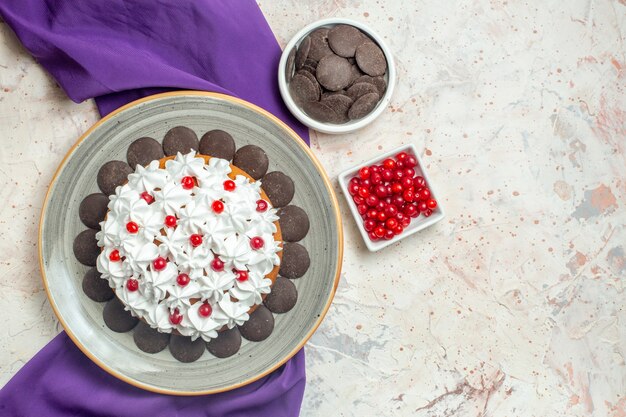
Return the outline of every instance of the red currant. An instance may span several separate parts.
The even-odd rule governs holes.
[[[404,167],[404,162],[402,161],[397,161],[396,164],[396,169],[398,169],[402,170]]]
[[[378,165],[373,165],[370,167],[370,171],[373,173],[379,173],[381,169],[382,168]]]
[[[350,185],[355,184],[359,185],[360,183],[360,179],[358,177],[354,177],[350,179],[349,184]]]
[[[390,217],[396,216],[396,215],[398,212],[398,210],[396,206],[390,204],[385,207],[385,212],[389,218]]]
[[[261,237],[257,236],[255,237],[254,237],[250,240],[250,244],[252,248],[252,249],[256,250],[261,249],[264,245],[264,241]]]
[[[192,234],[190,237],[190,242],[193,247],[197,247],[201,245],[203,241],[203,239],[202,235],[198,234]]]
[[[217,257],[216,257],[211,261],[210,265],[213,270],[217,272],[222,271],[224,268],[224,262],[220,259]]]
[[[381,174],[384,181],[391,181],[393,178],[393,171],[390,169],[385,168],[382,172]]]
[[[152,268],[156,271],[160,271],[166,268],[167,262],[165,258],[161,257],[157,257],[152,263]]]
[[[394,194],[398,194],[402,192],[403,190],[402,184],[401,184],[398,182],[394,182],[391,186],[391,192]]]
[[[353,201],[358,205],[359,204],[363,204],[365,201],[365,199],[357,195],[353,197]]]
[[[371,219],[368,219],[364,221],[364,229],[368,232],[369,232],[373,231],[376,226],[376,222],[375,221]]]
[[[383,201],[378,201],[377,205],[375,207],[376,210],[379,211],[384,211],[387,206],[387,204]]]
[[[432,213],[432,210],[431,209],[427,209],[427,210],[423,212],[423,214],[425,217],[429,217]]]
[[[348,190],[349,192],[352,196],[357,195],[360,188],[360,185],[355,183],[349,185],[349,189]]]
[[[171,324],[176,325],[181,323],[183,318],[183,315],[180,313],[178,308],[177,308],[172,312],[170,313],[169,320]]]
[[[126,229],[129,233],[134,234],[138,232],[139,228],[138,224],[132,221],[131,221],[126,224]]]
[[[383,179],[381,174],[376,172],[371,174],[370,180],[373,185],[377,185],[381,183]]]
[[[412,179],[415,175],[415,170],[412,168],[406,168],[404,171],[404,175]]]
[[[419,212],[416,206],[412,204],[411,204],[404,207],[403,212],[406,216],[412,217],[416,217],[419,213]]]
[[[236,273],[236,279],[240,282],[248,281],[249,277],[248,271],[244,270],[237,270]]]
[[[367,198],[370,194],[369,189],[365,186],[361,186],[359,189],[358,195],[363,198]]]
[[[200,316],[205,317],[205,318],[210,316],[212,312],[212,308],[209,303],[204,303],[198,308],[198,312]]]
[[[217,200],[212,203],[212,210],[216,213],[218,214],[223,212],[224,210],[224,204],[222,201],[218,200]]]
[[[407,190],[403,192],[403,197],[405,201],[409,202],[413,202],[415,198],[415,196],[412,190]]]
[[[414,185],[417,189],[418,188],[424,187],[426,184],[425,179],[421,176],[417,176],[413,179]]]
[[[418,196],[419,200],[424,201],[428,200],[430,198],[431,194],[429,189],[424,187],[418,190]]]
[[[369,206],[375,206],[378,204],[379,200],[375,195],[370,195],[365,199],[365,203]]]
[[[417,205],[417,209],[421,212],[425,212],[428,208],[427,203],[424,201],[419,201]]]
[[[404,190],[413,189],[414,187],[413,183],[413,179],[407,176],[405,176],[400,182]]]
[[[399,161],[405,161],[408,156],[409,155],[405,152],[401,152],[396,155],[396,159]]]
[[[236,186],[235,182],[231,180],[225,180],[223,184],[224,190],[231,192],[235,190]]]
[[[367,218],[374,219],[376,218],[378,214],[377,210],[373,209],[369,209],[366,214]]]
[[[381,222],[383,222],[387,219],[387,215],[383,212],[378,212],[376,219]]]
[[[417,164],[417,159],[412,155],[408,155],[405,161],[404,162],[405,167],[408,168],[412,168],[416,166]]]
[[[435,209],[437,207],[437,203],[436,200],[431,198],[432,199],[427,200],[426,203],[428,208],[431,209]]]
[[[393,228],[393,231],[394,235],[398,235],[402,233],[404,229],[402,225],[397,225],[397,226]]]
[[[366,214],[368,210],[368,206],[365,204],[361,204],[357,205],[357,210],[360,215]]]
[[[137,291],[139,287],[139,284],[137,280],[132,278],[130,279],[128,279],[126,283],[126,287],[128,291],[133,292]]]
[[[385,231],[384,227],[380,226],[378,226],[374,229],[374,233],[378,238],[382,238],[384,236],[385,232]]]
[[[260,199],[256,201],[256,211],[259,212],[265,212],[268,208],[268,204],[265,200],[261,199]]]
[[[394,178],[399,181],[403,179],[404,175],[404,171],[399,169],[396,169],[394,172]]]
[[[370,178],[371,172],[370,168],[368,167],[364,167],[359,170],[359,177],[363,180]]]
[[[386,228],[391,229],[395,228],[398,224],[398,221],[394,218],[390,218],[386,220],[385,225]]]
[[[375,241],[379,239],[379,238],[373,231],[368,233],[369,238],[373,241]]]
[[[177,219],[176,217],[172,215],[169,215],[165,217],[165,222],[164,222],[167,227],[175,227],[177,224]]]
[[[386,197],[387,195],[387,187],[381,184],[382,185],[377,185],[374,190],[376,195],[380,198]]]
[[[194,178],[190,176],[186,176],[181,179],[181,183],[183,188],[188,190],[193,188],[195,184],[194,183]]]
[[[370,188],[372,184],[370,179],[366,179],[361,182],[361,187],[363,187]]]
[[[401,226],[404,228],[408,227],[411,221],[411,219],[407,217],[405,217],[401,220],[399,220]]]
[[[402,195],[397,194],[392,197],[392,204],[399,208],[403,206],[404,202]]]
[[[395,236],[393,230],[386,229],[384,235],[384,239],[386,240],[390,240]]]
[[[141,198],[145,200],[147,204],[152,204],[154,201],[154,197],[146,191],[145,191],[140,194]]]
[[[391,170],[395,168],[396,167],[396,163],[393,159],[389,158],[383,161],[383,166],[388,169]]]
[[[120,256],[119,250],[115,249],[109,254],[109,257],[110,261],[115,262],[116,262],[120,261],[121,257]]]
[[[178,275],[176,280],[178,285],[182,287],[186,286],[190,282],[190,278],[188,274],[184,273],[182,273]]]

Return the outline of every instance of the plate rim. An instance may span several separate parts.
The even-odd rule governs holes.
[[[239,98],[224,94],[212,92],[188,90],[177,90],[148,96],[131,102],[115,110],[99,120],[83,133],[67,152],[59,164],[48,185],[41,211],[38,230],[38,253],[40,272],[47,298],[59,322],[74,344],[94,363],[114,377],[138,388],[156,393],[180,396],[195,396],[220,393],[232,390],[249,384],[260,379],[276,370],[301,350],[318,328],[325,317],[335,296],[339,281],[342,268],[344,247],[343,228],[337,197],[327,173],[311,149],[297,133],[283,121],[263,108]],[[122,374],[98,359],[80,342],[62,318],[50,291],[44,265],[43,252],[43,229],[52,189],[58,179],[60,173],[77,147],[96,129],[118,114],[141,104],[165,98],[183,96],[208,97],[241,105],[253,111],[277,124],[301,147],[311,160],[322,178],[324,185],[329,193],[334,214],[337,225],[338,249],[338,257],[332,289],[321,313],[310,330],[296,347],[288,354],[265,371],[248,378],[241,382],[224,387],[200,391],[180,391],[161,388],[153,385],[141,382]]]

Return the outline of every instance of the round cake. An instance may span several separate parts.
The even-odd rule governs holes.
[[[97,269],[132,315],[143,320],[151,327],[163,333],[174,333],[208,342],[217,337],[218,332],[240,326],[249,320],[251,314],[270,292],[281,262],[282,241],[277,212],[261,188],[260,183],[224,159],[199,155],[193,152],[152,161],[145,167],[138,165],[125,184],[118,186],[110,197],[107,214],[96,236],[101,251],[96,262]]]

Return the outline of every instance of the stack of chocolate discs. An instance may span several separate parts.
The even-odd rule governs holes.
[[[287,62],[286,70],[290,93],[295,102],[306,113],[315,120],[326,123],[340,124],[365,117],[376,107],[386,91],[387,83],[385,78],[387,71],[387,61],[381,48],[370,38],[358,29],[349,25],[340,24],[331,28],[319,28],[307,35],[292,52]]]

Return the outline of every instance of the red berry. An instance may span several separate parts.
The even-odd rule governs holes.
[[[139,227],[136,222],[131,221],[126,224],[126,228],[129,233],[134,234],[138,232],[139,228]]]
[[[381,169],[379,165],[374,165],[370,167],[370,171],[373,173],[379,173]]]
[[[399,208],[403,206],[404,202],[402,195],[397,194],[392,197],[392,204]]]
[[[402,184],[404,190],[412,189],[414,188],[413,179],[407,176],[405,176],[401,181],[400,183]]]
[[[394,178],[399,181],[403,179],[404,177],[404,171],[400,169],[396,169],[394,172]]]
[[[130,279],[128,279],[126,283],[126,288],[131,292],[137,291],[139,287],[139,284],[137,280],[132,278]]]
[[[425,187],[419,189],[417,193],[419,200],[425,201],[429,199],[430,199],[431,194],[429,189]]]
[[[377,185],[375,188],[375,194],[380,198],[386,197],[387,195],[387,187],[381,184],[382,185]]]
[[[382,172],[381,174],[384,181],[391,181],[393,178],[393,171],[390,169],[385,168]]]
[[[398,169],[402,170],[404,167],[404,162],[402,161],[397,161],[396,164],[396,169]]]
[[[353,196],[358,194],[359,188],[360,190],[360,185],[356,183],[352,184],[350,184],[348,188],[349,193]]]
[[[236,279],[240,282],[248,281],[249,277],[248,271],[244,270],[238,270],[236,271],[235,271],[237,276]]]
[[[406,216],[403,212],[399,211],[398,211],[395,216],[395,217],[399,222],[403,222],[402,221]]]
[[[264,245],[264,240],[260,237],[256,236],[258,237],[254,237],[250,240],[250,244],[252,248],[252,249],[256,250],[261,249]]]
[[[181,183],[183,188],[188,190],[193,188],[195,184],[194,183],[194,178],[190,176],[186,176],[182,178]]]
[[[427,200],[426,204],[429,209],[435,209],[437,207],[437,203],[436,200],[431,198],[432,199]]]
[[[154,197],[146,191],[145,191],[140,194],[141,198],[145,200],[147,203],[148,204],[152,204],[154,201]]]
[[[208,303],[204,303],[199,307],[198,311],[199,315],[203,317],[208,317],[211,315],[212,311],[212,307]]]
[[[162,257],[157,257],[152,263],[152,268],[156,271],[160,271],[164,269],[166,267],[167,263],[166,259]]]
[[[353,201],[358,205],[359,204],[363,204],[365,200],[365,199],[357,195],[353,197]]]
[[[218,200],[217,200],[212,203],[212,210],[216,213],[218,214],[223,212],[224,210],[224,204],[222,201]]]
[[[386,229],[384,235],[384,239],[386,240],[390,240],[395,236],[393,230]]]
[[[366,214],[368,210],[368,206],[365,204],[361,204],[357,205],[357,210],[360,215]]]
[[[370,180],[373,185],[377,185],[381,183],[383,179],[381,174],[376,172],[371,174]]]
[[[363,198],[367,198],[370,194],[369,190],[370,189],[365,186],[361,186],[359,189],[358,195]]]
[[[390,197],[386,197],[384,200],[387,205],[392,204],[392,198]]]
[[[198,234],[192,234],[190,237],[190,242],[193,247],[197,247],[201,245],[203,241],[203,239],[202,235]]]
[[[383,166],[388,169],[391,170],[395,168],[396,167],[396,163],[393,159],[389,158],[383,161]]]
[[[377,237],[381,238],[384,236],[385,232],[385,231],[384,227],[380,226],[378,226],[374,229],[374,233]]]
[[[409,202],[413,202],[415,198],[415,196],[412,190],[407,190],[403,192],[403,197],[405,201]]]
[[[369,209],[366,214],[367,218],[374,219],[376,218],[378,214],[377,210],[373,209]]]
[[[176,217],[172,215],[169,215],[165,217],[165,225],[168,227],[175,227],[177,224],[177,219]]]
[[[178,308],[177,308],[172,312],[170,313],[169,320],[171,324],[176,325],[181,323],[183,318],[183,315],[180,313]]]
[[[401,152],[396,155],[396,159],[399,161],[405,161],[408,156],[409,155],[405,152]]]
[[[109,257],[110,261],[115,262],[116,262],[120,261],[121,257],[120,256],[119,250],[115,249],[109,254]]]
[[[369,238],[373,241],[375,241],[379,239],[377,235],[376,235],[373,231],[368,233]]]
[[[408,227],[411,221],[411,219],[407,217],[405,217],[401,220],[399,220],[401,226],[404,228]]]
[[[364,221],[364,229],[368,232],[369,232],[373,231],[376,226],[376,222],[375,221],[371,219],[368,219]]]
[[[432,210],[431,209],[427,209],[427,210],[423,212],[423,214],[425,217],[429,217],[432,213]]]
[[[398,224],[398,221],[394,218],[390,218],[386,220],[385,225],[386,228],[391,229],[395,228]]]
[[[406,168],[404,171],[404,175],[412,179],[415,175],[415,170],[412,168]]]
[[[261,199],[260,199],[256,201],[256,211],[259,212],[265,212],[268,208],[268,204],[265,200]]]
[[[416,188],[420,188],[425,186],[426,184],[425,179],[421,176],[417,176],[412,180],[414,181],[414,185]]]
[[[210,265],[213,270],[218,272],[223,270],[224,268],[224,264],[222,260],[217,257],[216,257],[211,261]]]
[[[419,213],[419,212],[416,206],[412,204],[411,204],[404,207],[403,212],[406,216],[412,217],[416,217]]]
[[[376,219],[381,222],[383,222],[387,219],[387,215],[382,211],[380,212],[378,212]]]
[[[370,179],[366,179],[362,181],[361,182],[361,187],[363,187],[370,188],[372,184]]]
[[[363,180],[370,178],[371,172],[369,167],[364,167],[359,170],[359,177]]]
[[[350,179],[349,184],[350,185],[355,184],[359,185],[360,183],[360,179],[358,177],[354,177]]]
[[[182,287],[186,286],[190,281],[190,279],[189,275],[185,273],[182,273],[178,275],[176,280],[178,285]]]
[[[384,211],[388,204],[383,201],[378,201],[377,205],[375,207],[376,210],[379,211]]]
[[[402,184],[398,183],[399,182],[394,182],[391,186],[391,192],[394,194],[398,194],[402,192],[403,190]]]
[[[379,200],[375,195],[370,195],[365,199],[365,203],[369,206],[375,206],[378,204]]]
[[[408,155],[408,156],[404,162],[404,166],[407,168],[412,168],[416,166],[417,164],[417,159],[412,155]]]
[[[398,210],[396,206],[390,204],[385,207],[385,212],[389,218],[390,217],[396,216],[396,215],[398,212]]]
[[[231,180],[225,180],[223,184],[224,190],[228,191],[230,192],[235,190],[236,186],[235,182]]]
[[[419,201],[417,205],[417,209],[421,212],[425,212],[428,208],[427,203],[424,201]]]
[[[398,235],[402,233],[404,229],[402,225],[397,225],[397,226],[393,228],[393,231],[394,235]]]

